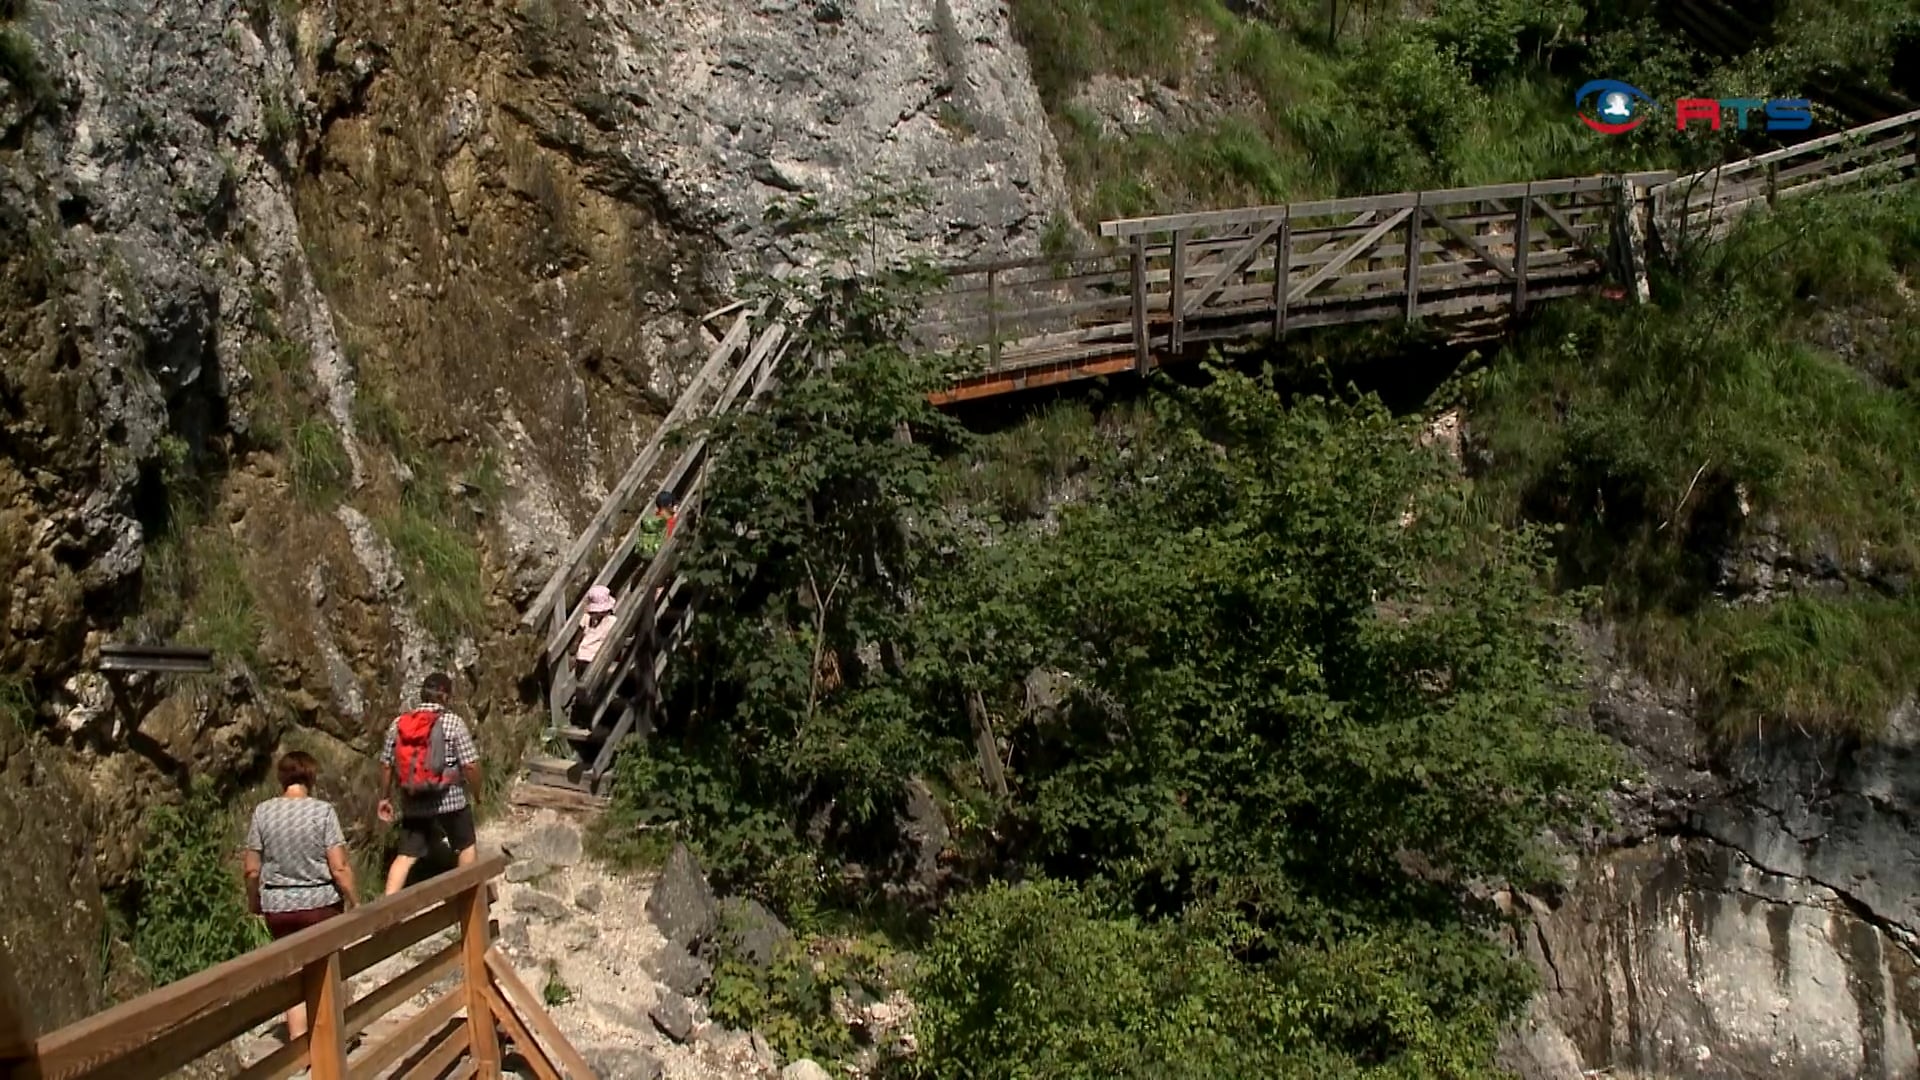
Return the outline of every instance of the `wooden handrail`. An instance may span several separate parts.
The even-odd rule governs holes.
[[[31,1080],[156,1080],[215,1051],[303,1002],[311,1025],[308,1034],[272,1052],[241,1074],[248,1080],[280,1079],[306,1068],[313,1080],[330,1080],[365,1073],[374,1061],[399,1061],[422,1048],[455,1013],[465,1012],[459,1052],[468,1054],[479,1077],[498,1078],[500,1056],[491,1001],[489,906],[492,880],[505,870],[507,859],[495,855],[379,900],[33,1040],[13,1074]],[[352,1001],[347,979],[438,931],[458,925],[459,940]],[[348,1041],[405,1001],[456,975],[460,982],[421,1013],[348,1061]],[[545,1049],[521,1046],[522,1055],[546,1057]],[[569,1080],[589,1080],[590,1074],[568,1067]]]

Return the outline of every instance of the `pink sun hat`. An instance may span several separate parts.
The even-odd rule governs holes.
[[[586,596],[586,611],[591,614],[601,614],[613,611],[616,605],[615,598],[608,588],[604,586],[592,586]]]

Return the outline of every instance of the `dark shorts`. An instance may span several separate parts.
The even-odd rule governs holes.
[[[456,854],[474,846],[476,842],[476,829],[471,806],[458,810],[430,816],[401,818],[400,824],[399,855],[420,860],[428,855],[436,839],[444,837],[452,851]]]
[[[328,907],[286,912],[272,912],[263,914],[270,937],[277,941],[314,926],[344,912],[344,904],[337,903]]]

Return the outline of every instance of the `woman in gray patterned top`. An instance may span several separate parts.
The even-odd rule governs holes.
[[[341,825],[332,804],[310,796],[317,772],[317,761],[305,752],[293,751],[280,758],[276,771],[284,793],[257,806],[248,831],[243,859],[250,910],[263,916],[272,939],[279,940],[331,918],[357,903],[354,880]],[[306,1033],[305,1005],[287,1010],[288,1040]]]

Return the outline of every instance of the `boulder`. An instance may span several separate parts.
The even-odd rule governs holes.
[[[647,959],[644,966],[649,975],[659,984],[676,993],[694,997],[702,992],[712,977],[712,967],[703,960],[690,954],[683,948],[670,944]]]
[[[721,938],[727,952],[744,960],[759,972],[764,973],[770,970],[783,947],[795,940],[793,934],[774,914],[756,899],[730,898],[721,903]]]
[[[575,894],[574,901],[575,905],[583,911],[591,913],[598,911],[602,904],[604,898],[602,889],[599,885],[595,884],[582,888]]]
[[[552,867],[538,859],[526,859],[510,864],[505,873],[505,878],[508,883],[520,884],[535,881],[549,873]]]
[[[691,948],[709,939],[717,926],[718,905],[712,890],[692,853],[683,844],[675,846],[646,904],[647,913],[665,938],[675,945]]]
[[[511,906],[514,911],[550,920],[564,919],[569,916],[570,910],[566,903],[557,897],[536,890],[528,889],[518,892],[513,898]]]
[[[780,1074],[781,1080],[832,1080],[831,1074],[823,1067],[810,1059],[800,1059],[786,1066]]]
[[[935,895],[945,874],[939,859],[951,840],[951,833],[942,810],[930,787],[919,777],[907,782],[903,809],[895,823],[900,846],[895,856],[895,874],[913,898],[926,899]]]
[[[685,996],[667,990],[649,1011],[649,1017],[660,1032],[677,1043],[684,1043],[692,1036],[695,1020],[692,1004]]]
[[[579,862],[583,854],[582,839],[578,828],[563,822],[555,822],[536,830],[521,843],[515,846],[514,854],[519,857],[540,861],[556,867],[571,867]]]
[[[598,1080],[659,1080],[664,1074],[664,1067],[659,1059],[646,1051],[627,1048],[601,1048],[584,1053]]]

